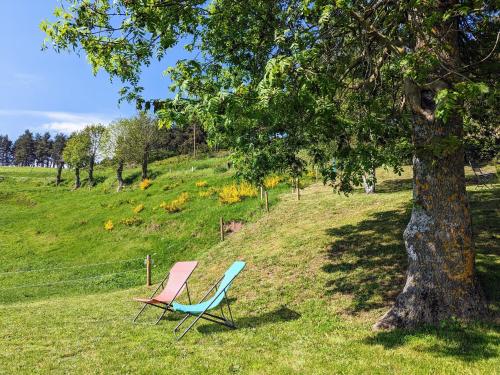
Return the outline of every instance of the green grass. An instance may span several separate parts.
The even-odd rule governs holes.
[[[308,186],[298,203],[288,190],[283,191],[269,214],[262,213],[257,202],[248,201],[231,207],[220,207],[216,201],[190,207],[192,220],[212,209],[215,220],[222,210],[235,210],[234,215],[247,214],[248,225],[222,243],[217,242],[216,222],[203,241],[199,237],[190,250],[165,259],[165,264],[184,257],[196,257],[200,265],[192,276],[191,289],[198,299],[234,259],[244,259],[248,265],[230,291],[238,330],[231,330],[203,321],[180,342],[175,341],[171,331],[180,317],[172,313],[157,326],[150,325],[158,312],[150,309],[140,324],[132,324],[131,319],[139,307],[130,298],[151,293],[147,287],[130,287],[113,282],[104,284],[98,289],[51,296],[32,301],[25,297],[16,301],[12,297],[0,307],[0,373],[170,373],[190,374],[207,373],[280,374],[391,373],[422,374],[435,373],[464,374],[498,374],[500,334],[494,318],[487,322],[465,325],[450,321],[438,329],[429,327],[414,331],[372,332],[371,326],[390,305],[403,284],[406,261],[402,233],[410,213],[409,172],[400,177],[381,171],[379,193],[369,197],[358,190],[349,197],[333,194],[330,189],[317,185]],[[102,222],[110,216],[118,218],[130,212],[131,205],[122,204],[110,212],[105,209],[88,222],[101,221],[84,237],[94,245],[74,243],[71,249],[62,250],[55,244],[40,253],[29,254],[27,245],[20,254],[11,238],[13,228],[21,226],[26,233],[18,237],[19,245],[32,238],[27,228],[40,222],[25,212],[18,220],[15,212],[8,211],[17,222],[7,230],[2,226],[2,241],[9,237],[8,257],[1,251],[2,260],[12,258],[2,269],[8,270],[29,264],[26,260],[34,256],[41,258],[37,266],[49,265],[53,255],[64,256],[67,263],[113,259],[145,254],[140,244],[149,241],[148,253],[167,245],[169,241],[151,240],[150,235],[174,239],[188,226],[180,215],[160,228],[160,233],[145,234],[146,226],[139,229],[120,228],[110,234],[102,231]],[[499,310],[500,261],[498,238],[498,207],[500,184],[487,188],[469,187],[478,257],[478,271],[496,317]],[[152,201],[164,195],[159,182],[162,178],[186,178],[185,183],[172,196],[203,178],[215,185],[231,174],[215,175],[210,182],[210,168],[193,172],[201,175],[189,177],[185,167],[170,172],[166,164],[155,167],[167,173],[157,176],[149,197]],[[66,205],[88,205],[84,212],[92,213],[92,192],[72,192],[62,189]],[[15,191],[25,193],[37,202],[36,209],[54,192],[52,187],[22,191],[18,185]],[[58,238],[84,229],[69,224],[61,217],[59,223],[65,230],[47,224],[45,235],[58,231]],[[99,201],[112,202],[121,196],[103,191]],[[146,192],[131,190],[124,193],[135,199],[142,198]],[[73,210],[67,210],[68,217],[77,218]]]
[[[152,164],[150,173],[154,177],[151,187],[144,191],[139,189],[139,170],[127,170],[124,177],[128,184],[124,191],[116,193],[114,172],[109,169],[98,170],[96,174],[97,186],[92,189],[84,187],[76,191],[72,190],[73,177],[71,171],[64,171],[65,184],[59,187],[53,186],[55,171],[49,169],[0,167],[0,198],[2,202],[0,220],[0,303],[14,302],[53,295],[57,296],[106,291],[139,285],[144,281],[144,256],[152,253],[156,274],[163,274],[176,260],[197,257],[219,241],[219,218],[249,222],[260,216],[262,212],[260,200],[248,199],[233,205],[221,205],[216,197],[200,197],[198,193],[206,189],[195,187],[198,180],[208,181],[209,187],[220,187],[233,182],[233,172],[221,170],[227,160],[223,158],[192,160],[185,158],[175,158]],[[158,206],[177,197],[183,192],[188,192],[189,200],[181,212],[170,214]],[[138,216],[143,222],[136,226],[126,226],[120,221]],[[284,185],[270,192],[271,204],[275,204],[279,191],[286,189]],[[115,228],[110,232],[104,231],[104,223],[111,219]],[[133,209],[141,203],[146,209],[135,215]],[[55,284],[49,287],[28,287],[41,284]],[[106,263],[99,266],[87,266],[96,263]]]

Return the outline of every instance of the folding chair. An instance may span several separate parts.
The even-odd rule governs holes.
[[[145,304],[133,320],[134,323],[139,316],[143,313],[147,306],[153,306],[164,310],[158,319],[155,324],[158,324],[168,310],[172,310],[172,304],[185,288],[188,296],[189,303],[191,303],[187,281],[198,264],[196,261],[189,261],[185,262],[176,262],[167,275],[158,286],[158,287],[153,293],[150,298],[145,299],[139,298],[134,298],[134,300]],[[156,294],[161,288],[164,288],[157,296]]]
[[[173,330],[175,334],[184,322],[190,317],[195,317],[194,321],[187,327],[181,335],[176,338],[180,340],[196,323],[199,319],[203,319],[220,324],[229,328],[236,328],[227,296],[227,292],[233,281],[243,269],[246,263],[242,261],[235,261],[229,268],[221,278],[211,287],[198,304],[191,305],[185,305],[174,302],[172,304],[172,310],[179,312],[186,313],[186,315]],[[220,306],[221,316],[207,312]],[[221,301],[226,303],[229,315],[227,318],[224,313]],[[209,299],[205,301],[208,296],[215,289],[214,295]]]

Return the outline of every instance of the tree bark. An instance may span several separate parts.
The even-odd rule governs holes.
[[[94,156],[90,157],[88,173],[89,188],[90,187],[94,186],[94,176],[93,174],[95,162],[95,157]]]
[[[451,87],[450,82],[438,81],[434,87],[422,87],[409,80],[406,83],[406,96],[414,115],[412,134],[414,146],[413,169],[413,193],[414,203],[410,221],[404,233],[404,238],[409,262],[406,284],[397,298],[393,307],[374,325],[374,329],[411,328],[424,324],[437,325],[441,321],[453,318],[467,321],[483,317],[487,310],[484,296],[476,276],[475,267],[475,253],[472,235],[470,212],[466,194],[464,170],[464,154],[461,142],[463,138],[463,125],[461,116],[456,111],[446,123],[435,117],[435,97],[440,90]],[[456,67],[458,60],[458,26],[455,20],[436,27],[434,31],[448,46],[442,60],[445,65]],[[441,9],[454,4],[449,1],[438,3]],[[416,48],[426,48],[425,41],[419,40]],[[436,77],[441,76],[443,72],[436,71]]]
[[[75,189],[76,189],[80,188],[81,184],[80,177],[80,168],[75,168]]]
[[[365,175],[362,176],[363,182],[363,186],[366,194],[374,194],[375,192],[375,169],[373,169],[368,177]]]
[[[57,173],[56,182],[56,186],[59,186],[61,182],[61,178],[63,166],[64,166],[64,162],[58,162],[57,165]]]
[[[118,185],[117,190],[117,192],[120,192],[122,189],[124,185],[123,177],[122,176],[124,164],[121,160],[118,164],[116,172],[117,176]]]
[[[142,163],[142,177],[141,175],[142,180],[146,179],[147,178],[148,166],[148,151],[144,152]]]

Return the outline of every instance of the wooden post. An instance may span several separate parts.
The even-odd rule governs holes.
[[[300,190],[299,179],[297,176],[296,181],[296,188],[297,200],[300,200]]]
[[[266,211],[269,212],[269,206],[268,193],[269,192],[265,191],[265,203]]]
[[[262,202],[263,198],[263,186],[260,186],[260,199]]]
[[[148,255],[146,257],[146,284],[148,287],[151,286],[151,257],[152,256]]]
[[[224,222],[223,217],[220,217],[220,235],[221,241],[224,241]]]

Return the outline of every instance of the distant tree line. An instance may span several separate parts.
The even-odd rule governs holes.
[[[177,155],[191,154],[195,157],[197,153],[207,151],[206,134],[202,128],[194,124],[183,127],[159,128],[155,118],[141,112],[134,117],[116,120],[107,127],[100,124],[93,124],[86,126],[83,130],[72,133],[69,137],[61,133],[52,137],[47,131],[45,134],[33,133],[27,130],[13,142],[7,135],[0,135],[0,165],[7,166],[20,166],[57,168],[56,185],[60,185],[62,170],[65,166],[74,170],[75,176],[75,188],[79,188],[81,185],[80,170],[87,169],[89,186],[95,185],[94,168],[97,163],[105,163],[116,168],[119,191],[124,185],[122,174],[125,165],[137,165],[141,167],[141,176],[144,180],[148,175],[148,166],[150,162]]]
[[[0,165],[32,166],[33,167],[56,167],[61,160],[62,151],[65,146],[67,138],[64,134],[59,133],[53,139],[48,131],[43,135],[38,133],[34,134],[28,130],[21,134],[14,143],[7,135],[0,135]]]

